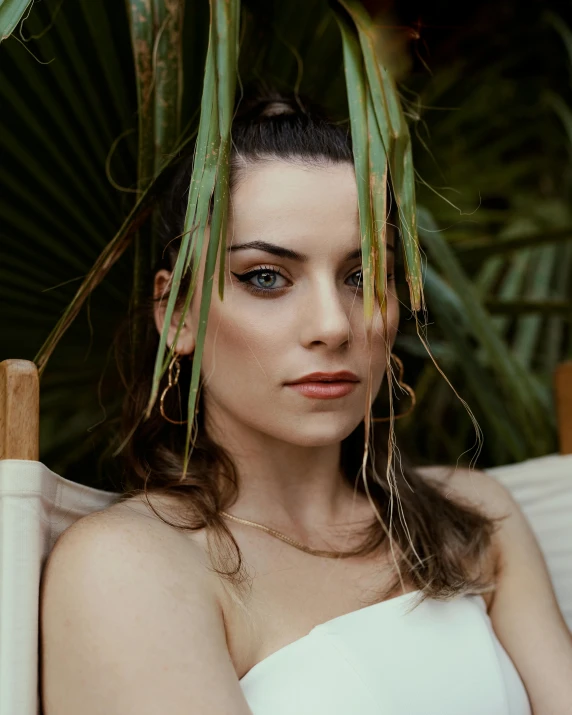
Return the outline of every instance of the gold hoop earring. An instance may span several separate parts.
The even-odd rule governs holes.
[[[160,398],[160,412],[164,419],[173,424],[180,425],[187,423],[187,420],[181,421],[177,421],[173,420],[166,415],[164,409],[164,398],[169,389],[177,385],[179,380],[180,370],[179,354],[175,353],[168,368],[168,384],[163,391]],[[174,369],[174,376],[173,373],[173,367]]]
[[[411,399],[411,404],[409,408],[406,412],[394,416],[394,420],[400,419],[411,413],[415,407],[416,403],[416,397],[415,392],[412,387],[403,381],[404,371],[402,360],[392,353],[389,357],[394,359],[398,366],[399,372],[399,376],[397,380],[398,385],[404,389],[409,395]],[[372,418],[372,422],[385,422],[390,421],[391,417],[376,418]]]

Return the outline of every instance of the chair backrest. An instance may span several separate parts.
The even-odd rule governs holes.
[[[40,582],[44,564],[58,536],[80,517],[105,508],[119,498],[118,494],[94,489],[64,479],[39,462],[39,391],[37,370],[33,363],[17,360],[0,362],[0,715],[40,715],[38,680]],[[490,470],[491,474],[508,487],[528,518],[546,558],[560,606],[570,628],[572,621],[572,363],[560,366],[556,379],[561,454]]]
[[[62,478],[38,461],[39,443],[39,394],[37,369],[33,363],[17,360],[8,360],[0,363],[0,715],[40,715],[39,681],[39,602],[41,575],[48,556],[58,536],[75,521],[85,515],[105,508],[115,501],[120,495],[87,487]]]

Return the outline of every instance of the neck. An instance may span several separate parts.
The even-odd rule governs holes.
[[[317,534],[326,534],[328,529],[339,530],[348,525],[364,519],[364,508],[371,520],[371,508],[365,496],[359,493],[354,496],[354,491],[340,468],[341,442],[320,446],[306,446],[289,443],[246,429],[225,429],[224,438],[210,429],[212,436],[230,455],[237,469],[239,497],[227,511],[237,516],[270,526],[301,540]]]

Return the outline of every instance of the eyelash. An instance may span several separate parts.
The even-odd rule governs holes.
[[[254,294],[261,294],[268,295],[272,293],[280,292],[283,288],[261,288],[247,282],[252,278],[262,274],[271,274],[284,277],[280,270],[268,267],[263,267],[240,275],[233,272],[233,274],[239,281],[245,285],[245,288]],[[387,278],[390,282],[393,278],[393,274],[388,274]],[[352,286],[359,290],[364,290],[361,285]],[[363,271],[361,269],[351,274],[353,276]]]

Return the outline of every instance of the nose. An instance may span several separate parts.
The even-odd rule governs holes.
[[[300,311],[301,337],[302,343],[308,347],[313,344],[322,343],[333,349],[337,348],[349,342],[351,335],[349,315],[350,310],[361,310],[361,303],[356,301],[346,286],[341,287],[330,277],[322,276],[314,282],[304,300],[304,304]]]

